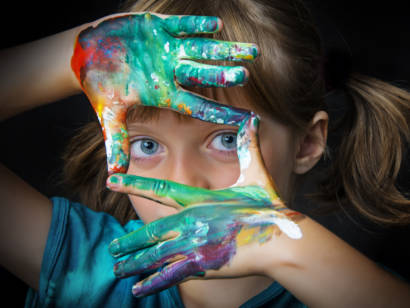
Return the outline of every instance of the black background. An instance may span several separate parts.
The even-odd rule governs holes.
[[[308,2],[311,7],[322,32],[326,46],[345,50],[353,55],[353,67],[357,71],[381,78],[387,81],[398,82],[408,86],[410,78],[410,66],[409,19],[405,1],[390,1],[386,2],[372,1],[328,1],[312,0]],[[1,144],[0,159],[3,163],[47,196],[63,195],[64,191],[57,183],[61,163],[60,158],[61,152],[68,138],[73,135],[75,129],[94,118],[93,113],[84,95],[78,95],[59,102],[21,114],[0,124],[0,140]],[[119,6],[119,1],[108,0],[90,1],[71,0],[73,1],[15,1],[7,4],[7,9],[2,8],[1,29],[1,48],[6,48],[59,32],[114,12]],[[313,217],[373,259],[386,265],[409,279],[410,273],[408,262],[410,256],[409,247],[409,228],[382,229],[371,225],[366,225],[366,229],[360,228],[342,213],[332,215]],[[23,306],[26,289],[25,285],[4,270],[0,272],[2,298],[11,299],[10,291],[16,292],[12,299],[14,308]],[[409,164],[406,163],[401,173],[399,183],[407,193],[410,189]],[[300,208],[308,206],[307,200],[300,199]]]

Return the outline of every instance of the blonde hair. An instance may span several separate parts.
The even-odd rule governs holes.
[[[223,31],[208,36],[220,40],[253,42],[259,46],[261,54],[255,63],[246,65],[250,72],[249,82],[243,89],[252,96],[251,107],[268,113],[297,132],[303,132],[316,112],[327,108],[324,101],[325,85],[322,69],[322,48],[319,35],[308,11],[300,0],[216,0],[212,1],[190,0],[142,0],[126,2],[122,11],[148,11],[172,15],[208,15],[220,17],[224,23]],[[358,74],[352,74],[345,85],[353,104],[344,139],[332,161],[326,182],[320,194],[321,200],[336,203],[340,200],[347,200],[364,215],[379,223],[392,224],[410,223],[409,202],[396,189],[395,182],[403,157],[405,140],[410,140],[409,125],[410,96],[408,92],[376,79]],[[103,138],[97,123],[91,123],[73,140],[66,154],[66,178],[83,203],[94,209],[109,212],[123,222],[136,216],[126,195],[116,194],[105,189],[106,170]]]

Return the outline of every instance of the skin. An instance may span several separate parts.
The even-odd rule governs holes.
[[[239,247],[230,263],[217,270],[207,270],[205,277],[226,278],[211,280],[190,280],[179,285],[184,304],[188,307],[238,307],[246,300],[262,291],[272,280],[276,280],[309,307],[409,307],[409,285],[385,271],[323,227],[307,217],[297,223],[303,231],[303,237],[298,241],[282,235],[273,236],[262,245],[257,241]],[[91,24],[86,24],[52,36],[2,51],[1,64],[5,77],[1,85],[0,119],[5,119],[22,112],[81,92],[81,88],[70,66],[73,44],[79,33]],[[50,200],[4,167],[0,166],[1,187],[0,192],[2,199],[0,210],[2,242],[1,265],[34,288],[38,288],[43,255],[51,220],[52,208]],[[195,123],[192,127],[178,122],[179,130],[171,130],[177,123],[163,118],[154,126],[160,126],[164,122],[171,125],[161,128],[163,139],[156,135],[159,141],[163,143],[165,151],[152,160],[132,160],[127,173],[172,180],[212,190],[225,188],[235,183],[239,175],[239,167],[228,159],[222,159],[201,142],[215,130],[207,131],[208,122]],[[306,131],[299,139],[291,135],[289,129],[274,122],[266,121],[262,113],[259,139],[266,168],[275,180],[282,198],[288,196],[289,177],[294,173],[304,173],[316,163],[324,151],[327,119],[326,113],[318,112],[313,118]],[[172,210],[177,213],[177,209],[149,200],[143,203],[141,198],[130,193],[130,197],[140,216],[147,222],[166,216]],[[143,135],[151,136],[148,131],[139,131]],[[172,136],[173,143],[167,143],[167,138]],[[198,143],[198,135],[204,138]],[[206,169],[198,169],[206,163]],[[115,19],[114,15],[104,19]],[[220,165],[223,161],[223,173]]]
[[[193,93],[182,89],[180,85],[191,86],[201,86],[226,87],[242,84],[247,80],[247,70],[242,67],[225,67],[201,64],[190,60],[209,60],[252,61],[257,55],[257,48],[254,44],[219,41],[195,37],[181,38],[175,37],[186,34],[209,33],[220,31],[222,23],[217,17],[189,16],[165,16],[146,13],[142,14],[121,15],[106,19],[80,32],[75,43],[71,66],[83,90],[88,97],[98,117],[104,134],[109,174],[127,171],[129,156],[128,132],[125,124],[128,107],[139,105],[165,107],[204,120],[227,124],[240,123],[247,113],[242,110],[232,110]]]
[[[270,239],[274,232],[278,232],[278,228],[292,238],[298,238],[302,236],[299,228],[290,219],[302,218],[298,213],[288,210],[276,193],[272,179],[265,169],[261,159],[256,135],[259,119],[256,115],[252,115],[245,124],[240,127],[238,133],[237,150],[239,159],[234,166],[240,170],[239,180],[235,181],[238,177],[238,172],[233,168],[229,168],[230,172],[224,173],[231,187],[225,189],[213,190],[189,186],[166,180],[161,180],[132,175],[112,175],[106,184],[113,190],[132,193],[131,200],[139,215],[144,216],[144,212],[149,212],[147,220],[154,220],[149,225],[123,238],[113,241],[109,251],[117,257],[138,251],[129,258],[117,264],[114,271],[117,276],[121,278],[146,272],[167,264],[160,272],[137,284],[133,289],[134,296],[142,296],[153,293],[194,276],[206,276],[210,270],[216,270],[229,265],[240,247],[256,242],[261,244]],[[151,204],[144,211],[144,201],[135,199],[135,194],[183,211],[157,220],[154,214],[158,205]],[[215,130],[216,124],[203,125],[196,132],[195,128],[199,123],[190,122],[188,131],[200,140],[199,134],[207,127]],[[213,178],[222,178],[219,168],[214,174],[204,171],[210,169],[202,164],[202,172]],[[161,113],[160,121],[150,125],[151,130],[173,115]],[[273,140],[265,148],[271,149],[275,140],[270,133],[264,140]],[[129,173],[137,172],[138,165],[132,161]],[[270,119],[265,125],[279,125]],[[165,135],[172,145],[175,138]],[[202,186],[216,188],[214,182],[211,187],[203,182]],[[191,147],[188,140],[183,148]],[[159,172],[164,172],[167,168],[161,167]],[[162,127],[157,127],[160,136]],[[227,169],[222,162],[220,168]],[[149,175],[155,167],[151,166]],[[165,122],[164,128],[170,124]],[[190,157],[198,162],[201,158],[197,159]],[[178,127],[182,130],[187,127]]]
[[[108,173],[125,172],[129,161],[129,146],[126,119],[128,108],[136,104],[173,109],[181,113],[204,121],[239,126],[238,147],[240,174],[236,187],[217,192],[183,186],[170,182],[146,181],[141,178],[118,175],[107,182],[112,185],[122,185],[146,191],[145,197],[171,199],[181,208],[202,204],[209,205],[203,210],[216,212],[207,214],[208,220],[204,221],[194,215],[192,219],[203,225],[214,226],[210,229],[224,231],[222,237],[220,232],[205,234],[202,248],[208,251],[218,243],[230,243],[218,246],[220,253],[191,265],[193,260],[198,260],[192,252],[197,249],[191,238],[187,239],[183,252],[165,249],[167,256],[161,257],[163,261],[178,260],[183,254],[184,260],[169,266],[162,277],[146,281],[150,287],[139,290],[137,285],[134,289],[134,295],[145,295],[179,282],[192,275],[205,275],[205,270],[215,270],[228,263],[236,253],[236,244],[243,245],[256,240],[262,242],[271,237],[275,223],[284,233],[297,238],[301,236],[300,229],[286,218],[296,214],[286,209],[276,192],[272,181],[264,169],[258,149],[256,134],[259,122],[259,117],[248,111],[219,104],[184,90],[179,86],[201,86],[228,87],[246,82],[247,72],[243,67],[223,67],[200,64],[186,59],[225,60],[232,61],[253,60],[258,52],[253,44],[222,42],[206,39],[193,38],[177,39],[174,35],[215,32],[220,29],[221,22],[215,17],[172,16],[164,18],[146,13],[118,17],[106,20],[81,32],[77,38],[71,63],[72,68],[95,111],[102,126],[107,153]],[[142,267],[145,271],[158,266],[145,263],[138,255],[125,265],[117,265],[116,275],[123,277],[141,272],[138,267]],[[149,244],[150,240],[131,235],[123,240],[130,249],[122,250],[123,245],[111,245],[111,252],[118,256],[138,249],[139,241]],[[175,232],[181,235],[188,231],[180,223],[181,218],[174,217]],[[256,221],[249,222],[255,207],[267,208],[267,212],[257,209]],[[220,214],[229,208],[214,205],[229,203],[234,207],[228,213]],[[129,28],[136,30],[134,35],[129,34]],[[233,227],[224,228],[227,223]],[[177,238],[178,243],[185,242]]]

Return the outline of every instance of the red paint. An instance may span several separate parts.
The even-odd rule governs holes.
[[[302,215],[298,212],[293,211],[291,212],[287,212],[284,214],[288,217],[292,217]]]
[[[115,63],[121,60],[121,55],[125,55],[125,51],[119,39],[115,38],[106,38],[99,42],[94,40],[87,43],[86,47],[84,48],[77,38],[74,49],[73,55],[71,61],[71,66],[77,78],[80,82],[82,84],[84,78],[81,74],[82,69],[87,66],[92,66],[88,70],[103,68],[103,69],[111,72],[116,71],[121,67],[121,63]],[[116,58],[116,62],[112,60]]]
[[[83,67],[86,60],[89,56],[86,51],[82,48],[81,44],[78,42],[78,38],[77,37],[73,54],[71,61],[71,67],[80,83],[82,85],[80,74],[81,68]]]
[[[114,165],[108,170],[108,174],[110,175],[116,173],[125,173],[127,172],[127,168],[124,166],[118,166]]]
[[[218,76],[217,79],[217,83],[220,85],[225,85],[226,81],[224,72],[222,70],[221,72]]]
[[[203,82],[199,79],[195,77],[190,76],[189,78],[188,76],[188,80],[192,82],[194,84],[196,84],[201,85],[202,83]]]

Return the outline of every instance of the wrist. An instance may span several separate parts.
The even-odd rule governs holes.
[[[66,35],[67,37],[66,39],[67,45],[65,49],[66,53],[65,59],[66,58],[67,69],[66,76],[68,84],[74,93],[79,93],[82,91],[82,87],[80,81],[76,75],[73,66],[73,58],[77,42],[78,37],[83,30],[91,26],[90,22],[79,26],[78,26],[67,31]]]
[[[309,218],[301,214],[300,213],[300,218],[293,221],[299,226],[302,231],[302,238],[291,238],[283,232],[279,230],[273,234],[271,239],[268,241],[263,249],[263,260],[266,260],[262,270],[262,274],[275,280],[278,280],[277,273],[292,267],[294,269],[302,266],[304,255],[303,247],[305,243],[306,238],[304,238],[306,229],[306,225],[313,221]]]

